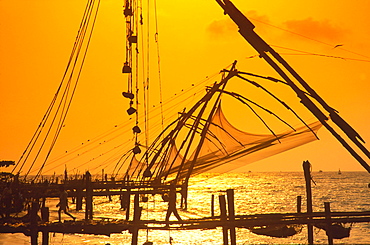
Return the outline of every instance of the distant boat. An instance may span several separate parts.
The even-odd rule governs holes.
[[[320,173],[324,171],[320,170],[318,172]]]
[[[338,174],[342,174],[340,168],[338,171]]]

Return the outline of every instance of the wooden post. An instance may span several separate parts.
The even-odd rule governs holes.
[[[41,220],[44,222],[49,222],[49,207],[42,207],[41,210]]]
[[[37,218],[38,218],[37,214],[39,209],[39,205],[38,201],[33,201],[35,202],[32,202],[30,213],[30,225],[31,241],[31,245],[37,245],[38,243],[38,223]]]
[[[297,213],[301,213],[302,203],[302,196],[297,196]]]
[[[44,227],[42,231],[42,245],[49,245],[49,233],[47,229],[49,228]]]
[[[228,228],[226,222],[227,224],[227,213],[226,204],[226,200],[224,195],[220,195],[219,197],[220,211],[220,219],[224,225],[222,226],[223,236],[223,245],[228,245]]]
[[[211,217],[213,217],[215,216],[214,213],[215,215],[214,210],[214,200],[215,202],[214,198],[214,194],[212,194],[211,201]]]
[[[327,227],[326,232],[328,239],[328,244],[331,245],[333,244],[332,229],[331,213],[330,208],[330,202],[324,202],[325,211],[325,215],[327,223]]]
[[[76,190],[76,211],[78,211],[82,209],[83,197],[83,189],[81,187],[77,187]]]
[[[134,208],[133,223],[133,227],[131,231],[132,233],[132,238],[131,245],[137,245],[138,241],[138,234],[139,228],[138,224],[140,220],[141,214],[142,209],[139,204],[139,194],[135,194],[134,201]]]
[[[49,216],[50,218],[49,211],[49,207],[47,207],[45,206],[46,198],[43,198],[43,200],[41,210],[41,218],[42,222],[49,222]],[[49,243],[49,234],[48,227],[43,227],[42,232],[42,245],[48,245]]]
[[[306,188],[307,204],[307,214],[312,214],[313,210],[312,209],[312,201],[311,182],[311,177],[310,170],[311,164],[308,162],[310,161],[304,161],[303,164],[304,175],[306,184]],[[313,244],[313,225],[310,223],[307,224],[308,234],[308,242],[309,244]],[[313,219],[311,218],[313,217],[309,217],[309,220]]]
[[[86,175],[86,196],[85,213],[85,220],[88,220],[93,219],[93,192],[91,180],[91,175],[87,170]]]
[[[126,220],[129,220],[130,216],[130,212],[131,200],[131,191],[132,190],[128,189],[128,193],[124,195],[126,206]]]
[[[235,222],[235,216],[234,197],[234,191],[233,189],[229,189],[225,192],[227,192],[227,194],[228,213],[229,213],[228,219],[230,223],[230,228],[229,226],[230,232],[230,241],[231,245],[236,245],[236,232],[234,224]]]

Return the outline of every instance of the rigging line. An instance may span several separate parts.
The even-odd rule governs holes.
[[[48,167],[51,167],[51,169],[45,171],[47,172],[54,169],[55,168],[59,167],[67,162],[70,162],[82,156],[91,151],[92,151],[101,146],[102,145],[97,145],[92,148],[75,156],[60,163],[56,163],[58,164],[53,166],[48,165]],[[112,148],[113,149],[111,150],[116,149],[126,144],[127,146],[130,142],[131,144],[131,141],[126,141]],[[112,151],[110,150],[106,151],[101,154],[104,155]],[[116,139],[118,137],[117,135]]]
[[[190,115],[196,111],[201,105],[207,102],[208,102],[209,92],[207,92],[207,94],[202,97],[202,99],[197,102],[188,112],[183,114],[179,119],[175,128],[170,131],[163,139],[160,143],[162,143],[158,147],[160,148],[156,154],[154,156],[149,166],[148,165],[149,170],[153,165],[164,147],[170,140],[176,137],[183,126],[188,119]],[[201,107],[201,112],[198,112],[201,114],[204,109],[204,105],[202,109]],[[186,156],[187,155],[183,156],[186,157]]]
[[[98,156],[96,157],[95,157],[75,167],[72,169],[77,169],[89,163],[94,160],[99,158],[100,157],[102,156]],[[112,148],[106,152],[105,153],[105,154],[111,152],[125,144],[126,143],[123,143],[119,145],[113,148]]]
[[[213,93],[212,89],[211,91],[207,91],[206,95],[205,95],[186,113],[185,113],[180,117],[178,122],[174,129],[173,128],[166,137],[161,141],[161,145],[158,145],[159,149],[159,152],[163,149],[164,145],[168,143],[169,140],[174,138],[178,135],[180,130],[191,115],[201,106],[199,114],[198,112],[198,117],[203,114],[206,105],[213,94]],[[235,75],[230,72],[229,75],[220,82],[215,84],[215,87],[218,87],[225,83],[229,79]],[[159,155],[159,153],[157,153],[153,158],[151,163],[149,167],[150,168],[152,167]],[[185,153],[183,157],[186,159],[188,153],[190,148],[190,144],[188,144],[188,147],[186,147]],[[179,176],[182,169],[183,160],[181,165],[177,174],[177,176]],[[199,123],[199,119],[194,123],[193,127],[194,125]],[[184,140],[180,149],[180,151],[185,143]],[[192,138],[193,138],[195,133],[194,131],[191,137]],[[235,62],[234,62],[233,67],[234,69],[235,63]],[[204,105],[201,107],[202,103]],[[187,134],[190,135],[190,132]]]
[[[34,165],[35,162],[39,155],[46,140],[50,132],[51,128],[51,125],[45,137],[43,144],[42,144],[40,149],[35,158],[28,172],[25,177],[26,178],[29,172]],[[53,120],[52,121],[52,125],[54,121],[57,114],[56,113]],[[57,93],[58,95],[60,91],[59,89],[61,88],[61,84],[58,89],[58,93]],[[55,101],[57,100],[53,101],[54,102],[52,107],[54,107]],[[65,76],[67,72],[67,71],[66,69]],[[68,66],[68,68],[70,64],[69,62]],[[64,75],[63,79],[63,81],[65,77]],[[72,50],[75,50],[75,46],[74,49]],[[89,6],[85,7],[88,8],[88,7]],[[72,60],[71,58],[70,61]],[[51,114],[51,109],[50,112]],[[35,141],[34,143],[36,143]],[[79,34],[78,35],[79,37]],[[73,52],[74,54],[74,51]],[[64,95],[63,96],[64,98]]]
[[[154,4],[155,20],[155,29],[156,31],[155,36],[155,40],[157,48],[157,56],[158,72],[159,90],[160,102],[162,125],[162,131],[164,127],[163,104],[162,102],[163,100],[162,93],[162,89],[161,70],[160,57],[159,38],[159,34],[157,10],[157,4],[156,0],[154,0]]]
[[[287,109],[293,113],[310,131],[314,134],[317,139],[319,139],[317,135],[305,121],[289,106],[283,101],[269,91],[264,87],[257,83],[241,76],[239,75],[235,75],[239,78],[250,83],[258,88],[260,88],[275,99],[279,102]],[[293,130],[295,130],[294,127]],[[265,77],[260,77],[263,78]],[[270,80],[272,79],[267,79]],[[308,92],[307,94],[309,95]]]
[[[234,95],[231,93],[229,94],[229,92],[223,91],[225,93],[230,95],[235,98],[242,102],[243,104],[247,105],[250,109],[262,122],[271,133],[275,136],[279,143],[281,143],[279,139],[272,129],[271,129],[258,113],[245,101],[240,98],[240,97],[236,95],[238,94]],[[241,96],[242,98],[247,100],[247,101],[252,103],[258,106],[260,106],[259,105]],[[287,125],[291,127],[289,124]],[[284,120],[283,122],[285,123]]]
[[[55,158],[49,161],[49,164],[60,160],[82,149],[87,147],[92,144],[93,144],[98,141],[105,137],[106,137],[116,132],[117,131],[112,131],[115,129],[113,129],[108,130],[108,131],[97,136],[91,140],[88,140],[87,143],[82,143],[82,145],[79,145],[70,150],[66,151],[67,154],[63,154],[58,156]],[[104,141],[99,143],[100,145],[103,144],[107,143],[109,141],[113,139],[109,139],[108,141]],[[115,136],[114,138],[116,138]]]
[[[22,160],[23,160],[23,162],[20,167],[18,171],[18,175],[21,172],[25,164],[39,137],[41,133],[45,123],[50,113],[54,103],[55,103],[56,95],[55,95],[52,101],[43,117],[41,122],[38,126],[38,127],[32,137],[26,148],[22,154],[16,165],[14,167],[11,173],[13,173],[15,170],[19,165]],[[25,156],[26,152],[28,154]]]
[[[290,86],[286,81],[280,80],[276,78],[268,76],[264,76],[258,75],[251,73],[239,71],[236,73],[241,74],[256,77],[263,79],[268,80],[279,83],[282,83],[288,86]],[[297,88],[297,91],[298,89],[300,93],[304,93],[306,95],[311,96],[309,97],[314,98],[311,94],[306,91],[300,90],[302,89]],[[236,76],[244,80],[246,79],[241,76],[237,75]],[[263,87],[260,85],[259,85],[259,86]]]
[[[110,165],[114,162],[116,162],[117,159],[121,158],[122,154],[122,151],[118,152],[120,153],[115,154],[104,160],[99,163],[95,164],[94,164],[93,168],[89,169],[92,171],[98,169],[98,168],[109,169]],[[93,160],[91,161],[95,161],[98,159],[96,158]],[[102,156],[105,154],[100,155]],[[100,158],[100,157],[101,156],[97,157]],[[126,150],[125,151],[126,153]]]
[[[310,55],[326,57],[331,58],[336,58],[345,60],[349,60],[365,62],[370,62],[370,60],[359,59],[351,58],[336,56],[322,54],[314,53],[309,52],[295,49],[289,48],[284,47],[275,45],[269,45],[273,47],[274,47],[298,52],[302,53],[304,54],[284,54],[287,55]],[[282,55],[285,55],[281,53],[279,53]]]
[[[15,166],[12,171],[12,173],[13,173],[15,169],[19,166],[19,164],[23,158],[28,149],[30,148],[30,149],[23,163],[18,172],[19,174],[22,169],[23,169],[24,165],[28,158],[33,148],[41,133],[42,129],[50,114],[59,93],[63,84],[63,82],[67,74],[67,72],[75,52],[79,38],[83,25],[83,21],[85,18],[88,8],[89,2],[88,2],[85,8],[83,16],[78,32],[68,63],[61,82],[54,97],[45,114],[38,128],[35,132],[26,148],[26,149],[23,153]],[[39,133],[37,133],[39,129],[40,127],[40,129]]]
[[[81,47],[86,31],[86,22],[88,26],[88,23],[85,18],[85,26],[82,37],[83,37],[81,42],[79,42],[78,51],[77,55],[76,56],[73,68],[69,78],[68,83],[63,95],[62,100],[64,100],[62,112],[61,112],[59,124],[56,130],[56,131],[53,142],[50,148],[52,149],[55,143],[54,143],[57,137],[58,136],[64,121],[63,118],[67,105],[68,95],[71,83],[71,81],[74,69],[75,69],[77,60],[78,59],[78,55],[81,49]],[[91,14],[91,12],[90,11],[87,18],[90,18]],[[59,106],[57,110],[56,115],[57,116],[60,106]],[[50,154],[50,149],[48,154],[46,158],[47,159],[49,154]],[[54,120],[53,121],[50,127],[52,127]],[[91,9],[92,9],[93,6],[90,5]],[[37,174],[35,178],[37,178],[38,175]],[[40,170],[44,167],[42,166]],[[48,136],[49,135],[45,136],[48,137]],[[45,163],[44,161],[44,163],[43,166]]]
[[[243,96],[234,92],[222,91],[219,92],[224,93],[225,93],[239,100],[243,103],[242,99],[247,101],[253,104],[263,110],[274,116],[279,120],[285,124],[289,127],[294,131],[296,131],[292,126],[282,119],[276,114],[269,110],[261,106],[255,102],[251,100],[250,100]]]
[[[104,133],[103,135],[99,136],[99,138],[95,140],[101,139],[101,138],[105,137]],[[84,144],[82,147],[82,148],[84,148],[88,145]],[[68,151],[70,153],[72,153],[80,149],[77,149],[72,152]],[[190,90],[194,88],[195,87],[193,86],[189,88],[191,89]],[[68,155],[63,155],[61,158],[65,157]],[[111,132],[106,135],[108,135],[113,133],[115,132]],[[94,142],[90,141],[89,141],[90,144]],[[60,160],[60,158],[58,159],[57,159],[53,161]],[[196,85],[195,86],[196,87],[200,85],[198,84]],[[205,83],[208,79],[204,81]],[[80,145],[78,148],[81,148],[81,147]],[[127,125],[129,124],[127,123],[126,123]],[[109,142],[111,140],[110,138]]]
[[[88,147],[97,141],[97,140],[93,141],[89,141],[88,143],[78,147],[74,150],[72,151],[68,151],[68,154],[64,154],[53,160],[48,162],[49,164],[57,162],[66,157],[84,148]],[[97,148],[101,146],[105,145],[111,141],[127,133],[127,131],[124,131],[124,132],[117,135],[104,141],[103,143],[101,142],[97,145],[93,147],[78,155],[79,156],[80,156]],[[74,157],[69,160],[71,160],[77,157]],[[108,135],[112,134],[112,132],[109,134]]]
[[[194,155],[193,159],[190,159],[190,165],[187,171],[184,182],[186,186],[187,185],[192,172],[194,168],[196,162],[196,158],[199,156],[200,152],[205,140],[206,134],[210,126],[210,122],[221,102],[221,93],[216,96],[216,100],[213,105],[208,115],[208,118],[202,131],[199,142],[194,153]],[[233,65],[230,70],[231,70],[225,78],[226,73],[222,73],[222,80],[216,85],[209,90],[207,101],[205,102],[203,108],[201,109],[205,109],[206,105],[219,89],[223,90],[230,79],[236,75],[236,71],[235,67],[236,65],[236,61],[234,61]],[[181,176],[180,175],[183,167],[183,163],[179,169],[176,179]],[[199,113],[198,118],[202,118],[201,117],[203,113],[203,112]],[[189,150],[190,146],[189,146],[187,150]],[[184,155],[184,158],[186,158],[186,155]],[[200,123],[200,119],[198,119],[199,121],[198,122]],[[198,125],[195,126],[198,127]]]
[[[291,31],[274,25],[261,21],[260,20],[248,17],[248,19],[250,19],[257,22],[273,27],[280,30],[285,31],[290,33],[316,42],[332,47],[336,46],[313,38],[306,36],[302,34]],[[370,58],[370,57],[362,54],[358,53],[342,48],[341,49],[347,52],[355,54],[363,57]]]
[[[142,69],[142,76],[143,82],[142,80],[144,103],[144,107],[143,105],[144,111],[144,126],[145,138],[145,142],[146,148],[148,145],[149,131],[148,127],[149,107],[149,90],[148,92],[149,84],[149,74],[145,74],[145,69]],[[141,60],[142,64],[142,68],[145,68],[145,54],[144,49],[145,51],[144,44],[145,44],[144,39],[144,33],[145,33],[144,29],[143,16],[142,18],[143,12],[142,14],[143,6],[142,1],[139,1],[140,15],[140,20],[141,34],[143,35],[140,35],[141,39],[141,44],[142,50],[141,54],[142,54]],[[149,13],[149,5],[147,8]],[[147,31],[149,32],[149,27]],[[149,53],[149,49],[147,52]],[[149,24],[149,19],[148,22]]]
[[[217,127],[221,130],[228,135],[239,144],[242,146],[244,145],[232,135],[223,128],[222,125],[219,125],[212,122],[210,122],[212,125]],[[202,118],[200,119],[205,122],[206,120]],[[194,121],[194,116],[192,116],[192,117]],[[218,141],[221,143],[219,139]],[[203,126],[205,125],[203,124],[202,124]],[[217,137],[215,136],[214,136],[215,138]]]
[[[122,164],[124,164],[129,157],[132,152],[131,149],[127,151],[122,155],[121,156],[115,165],[112,172],[112,176],[114,176],[114,172],[115,172],[118,166],[118,165],[127,154],[127,158],[124,160],[123,160]],[[119,175],[118,174],[119,169],[118,171],[117,169],[117,172],[115,176]],[[130,166],[128,166],[127,168],[128,170]],[[130,163],[131,165],[131,162]]]
[[[103,136],[98,136],[101,138],[105,137],[105,135],[101,135]],[[84,148],[88,145],[84,144],[85,145],[81,147]],[[194,85],[193,87],[190,87],[190,90],[194,88]],[[62,155],[62,158],[66,156],[68,155],[64,155],[63,157]],[[115,133],[113,132],[109,133],[108,134],[108,135],[112,133]],[[198,86],[199,86],[199,84],[195,86],[195,87]],[[76,149],[75,151],[79,150],[80,149]],[[92,141],[88,141],[91,143],[92,143]],[[97,140],[100,138],[96,139]],[[128,124],[127,122],[126,124]],[[118,137],[117,135],[116,137]],[[79,148],[81,148],[80,146]],[[70,152],[69,150],[68,152]],[[57,158],[56,160],[58,160]],[[55,163],[55,160],[54,161]]]
[[[123,161],[124,164],[132,152],[131,150],[128,151],[126,151],[120,158],[115,165],[112,172],[112,175],[114,175],[114,171],[115,172],[118,165],[126,155],[128,155],[126,159],[126,160]],[[131,166],[128,166],[128,170],[129,168]],[[117,171],[117,173],[116,176],[118,173]]]
[[[35,178],[35,179],[41,174],[42,170],[45,165],[47,160],[50,156],[51,152],[55,145],[62,128],[72,102],[77,86],[82,70],[86,57],[89,45],[90,44],[93,31],[96,21],[99,8],[100,4],[100,0],[98,0],[98,2],[95,13],[93,21],[89,35],[86,46],[85,50],[80,67],[78,73],[74,86],[67,105],[64,111],[63,115],[61,115],[61,121],[59,122],[59,126],[55,135],[51,146],[50,147],[46,157],[38,173]],[[86,30],[89,24],[91,16],[91,12],[90,12],[87,23],[86,28]],[[85,37],[86,32],[87,31],[85,31],[83,39],[80,46],[80,49],[82,48],[83,41]],[[80,52],[80,50],[79,49],[77,57],[76,58],[76,63]],[[92,5],[91,10],[92,12],[94,5],[93,7]],[[95,0],[94,0],[93,5],[95,4]],[[66,100],[65,103],[67,102]]]
[[[226,145],[217,137],[215,133],[214,134],[211,130],[207,130],[205,137],[205,139],[206,139],[214,145],[218,150],[224,154],[228,155],[228,153],[226,149]],[[201,118],[199,119],[201,120],[199,124],[203,127],[203,129],[202,129],[199,127],[196,129],[195,130],[200,136],[203,130],[206,125],[207,121],[205,119]],[[184,126],[190,129],[191,129],[191,124],[185,124]],[[212,138],[216,140],[219,144],[221,147],[218,146],[215,141],[212,140]],[[217,125],[213,123],[211,121],[210,124],[216,126]],[[222,128],[218,126],[217,124],[218,128]],[[241,144],[240,142],[237,143]],[[191,118],[194,119],[194,117]],[[234,139],[232,136],[231,137]],[[204,120],[204,124],[203,122]]]

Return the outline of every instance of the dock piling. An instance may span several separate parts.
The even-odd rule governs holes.
[[[226,200],[225,195],[221,195],[219,196],[220,212],[220,219],[224,225],[222,226],[223,236],[223,245],[228,245],[228,228],[226,223],[227,221],[227,215],[226,204]]]
[[[91,175],[87,170],[86,175],[86,196],[85,213],[85,219],[88,220],[93,219],[93,191],[91,179]]]
[[[311,165],[309,161],[304,161],[303,164],[304,175],[305,179],[306,187],[307,209],[307,214],[312,214],[313,211],[312,206],[312,199],[311,182],[311,178],[310,169]],[[308,222],[307,224],[308,234],[308,242],[309,244],[313,244],[313,226],[312,224]],[[313,219],[311,218],[313,217],[309,217],[309,220]]]
[[[332,223],[331,219],[330,202],[324,202],[325,213],[325,217],[327,222],[327,228],[326,232],[328,239],[328,244],[331,245],[333,244],[332,229],[331,230]]]
[[[31,241],[31,245],[37,245],[38,243],[38,219],[37,221],[38,216],[39,204],[37,201],[33,201],[31,205],[30,216],[30,231]]]
[[[229,189],[226,191],[227,195],[228,213],[228,218],[230,226],[229,228],[230,230],[230,241],[231,245],[236,245],[236,239],[235,220],[235,215],[234,196],[234,191],[233,189]]]
[[[211,199],[211,217],[214,217],[215,215],[214,209],[214,205],[215,199],[214,198],[214,194],[212,194]]]
[[[139,229],[137,225],[137,224],[140,220],[141,215],[142,207],[140,207],[139,202],[139,194],[135,194],[134,201],[134,213],[133,218],[134,226],[131,231],[132,233],[132,238],[131,245],[137,245],[138,241],[138,233]]]

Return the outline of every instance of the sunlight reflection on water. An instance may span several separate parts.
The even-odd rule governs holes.
[[[225,194],[225,189],[235,189],[235,209],[237,214],[279,213],[296,212],[296,196],[302,196],[302,211],[305,212],[305,186],[303,174],[299,172],[289,173],[280,172],[278,173],[249,173],[217,174],[205,174],[192,178],[189,184],[189,191],[188,210],[179,212],[184,219],[189,218],[209,217],[211,213],[210,207],[212,193],[215,197],[215,215],[219,215],[218,195]],[[316,185],[312,185],[314,211],[324,211],[323,202],[331,202],[331,211],[370,211],[370,189],[367,185],[370,181],[368,174],[364,172],[344,172],[340,175],[334,172],[312,173]],[[143,244],[147,239],[155,244],[169,244],[170,238],[172,239],[172,244],[222,244],[222,229],[214,230],[164,231],[150,231],[140,230],[139,235],[139,244]],[[103,245],[108,243],[112,245],[131,244],[131,234],[124,232],[120,234],[114,234],[110,236],[82,235],[77,234],[73,235],[51,234],[50,239],[50,244],[76,244]],[[256,235],[245,229],[237,229],[237,244],[289,244],[294,243],[307,244],[307,231],[305,226],[301,233],[289,238],[274,238]],[[125,219],[125,212],[120,210],[119,199],[116,195],[110,203],[107,197],[94,197],[94,217],[108,217],[118,219]],[[159,195],[154,196],[150,195],[149,202],[140,204],[144,209],[142,215],[143,219],[149,219],[164,220],[168,203],[164,203]],[[345,243],[370,244],[370,226],[367,222],[362,224],[353,224],[350,237],[340,240],[334,240],[335,243]],[[19,234],[1,234],[0,239],[0,244],[29,244],[29,238]],[[327,243],[327,238],[324,231],[314,228],[315,243],[322,244]],[[51,210],[51,220],[57,220],[56,199],[46,202]],[[84,219],[84,211],[70,211],[80,219]]]

